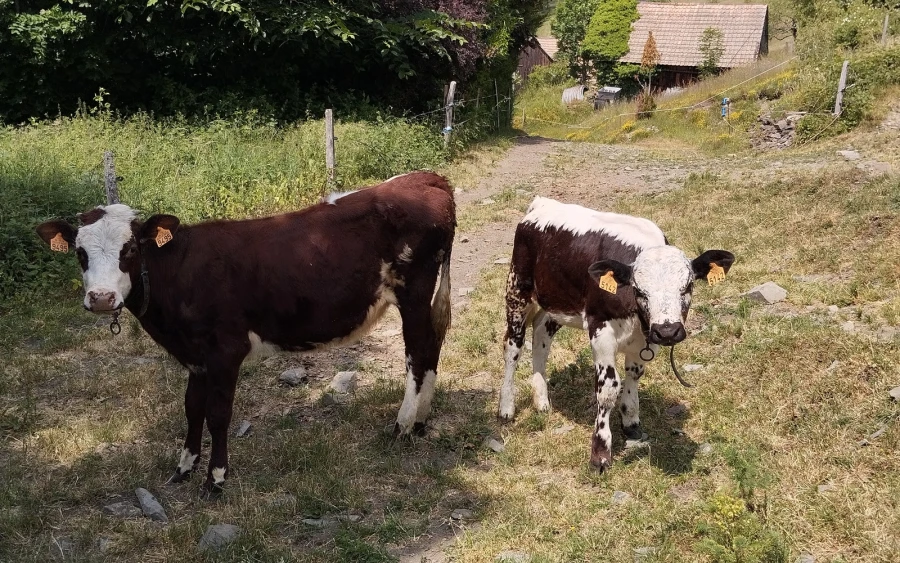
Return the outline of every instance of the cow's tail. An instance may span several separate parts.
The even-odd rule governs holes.
[[[432,300],[432,320],[434,329],[438,339],[438,342],[442,344],[451,324],[451,307],[450,296],[451,292],[450,271],[450,267],[452,244],[452,237],[450,244],[443,250],[444,254],[440,269],[439,280],[438,285]]]

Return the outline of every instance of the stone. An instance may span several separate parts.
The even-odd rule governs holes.
[[[247,435],[253,425],[249,421],[243,420],[234,435],[239,438]]]
[[[495,557],[495,563],[527,563],[531,559],[529,555],[521,552],[507,550],[500,553]]]
[[[619,505],[624,503],[631,499],[631,495],[629,493],[622,491],[615,491],[612,496],[611,501],[614,505]]]
[[[107,553],[111,548],[113,544],[111,539],[107,537],[99,537],[97,543],[97,548],[100,553]]]
[[[649,446],[648,436],[645,432],[639,439],[627,439],[625,445],[625,449],[631,449],[644,447]]]
[[[338,394],[334,392],[330,391],[326,392],[322,395],[321,402],[323,406],[328,407],[332,406],[339,405],[346,403],[349,397],[349,394]],[[393,425],[390,426],[393,428]]]
[[[271,506],[279,507],[294,506],[297,501],[295,496],[287,493],[282,493],[284,494],[280,494],[270,501]]]
[[[462,236],[460,240],[461,243],[467,243],[470,241],[469,237],[465,236]]]
[[[107,505],[103,507],[103,512],[109,515],[121,518],[137,518],[142,516],[143,514],[142,510],[131,503],[126,501],[123,501]]]
[[[656,554],[658,548],[652,547],[642,547],[633,549],[635,563],[643,560]]]
[[[817,486],[817,491],[819,494],[823,494],[834,489],[834,485],[829,483],[825,484],[822,484]]]
[[[575,429],[575,426],[571,424],[566,424],[562,426],[551,430],[551,435],[557,436],[565,434]]]
[[[778,129],[783,131],[788,128],[789,124],[787,120],[783,119],[775,123],[775,125]]]
[[[240,532],[240,527],[229,524],[217,524],[215,525],[209,525],[198,543],[198,549],[202,551],[213,550],[219,550],[236,539]]]
[[[794,563],[815,563],[816,560],[814,556],[808,553],[801,553],[797,558]]]
[[[459,521],[470,520],[474,518],[474,514],[473,511],[466,509],[454,509],[451,514],[451,519]]]
[[[829,312],[830,313],[835,313],[839,312],[839,307],[836,305],[830,305],[826,308]]]
[[[491,198],[484,198],[480,203],[480,205],[491,205],[495,203],[495,202],[496,201]]]
[[[308,376],[304,367],[296,367],[284,371],[280,375],[278,379],[279,382],[284,383],[290,386],[297,386],[307,381]]]
[[[841,325],[841,329],[845,332],[852,333],[856,332],[855,325],[853,321],[847,321]]]
[[[713,446],[708,443],[704,443],[699,445],[698,450],[700,454],[705,455],[710,455],[713,451]]]
[[[464,287],[458,289],[458,295],[461,297],[467,296],[475,290],[475,288],[471,287]]]
[[[887,431],[888,427],[886,424],[882,424],[875,432],[868,437],[869,440],[874,440],[879,438],[880,437]]]
[[[678,403],[666,409],[666,414],[671,417],[676,417],[684,413],[689,409],[684,404]]]
[[[495,452],[496,453],[500,453],[504,451],[505,447],[504,443],[492,437],[487,437],[483,444],[485,447]]]
[[[350,393],[356,390],[357,386],[357,372],[353,371],[344,371],[336,374],[329,386],[329,388],[338,393]]]
[[[504,257],[495,260],[493,263],[497,265],[505,265],[510,263],[510,258]]]
[[[143,514],[155,521],[166,523],[168,523],[168,518],[162,506],[152,494],[147,490],[143,488],[137,488],[135,492],[141,507]]]
[[[860,159],[861,155],[857,151],[849,150],[842,150],[835,153],[841,156],[848,161],[855,161]]]
[[[831,372],[835,370],[840,364],[840,362],[836,360],[834,360],[829,366],[826,370],[826,371]]]
[[[681,367],[683,371],[688,373],[698,371],[704,368],[705,366],[701,364],[687,364]]]
[[[784,300],[787,296],[787,291],[771,281],[755,287],[743,295],[752,300],[769,304],[773,304]]]
[[[894,388],[889,391],[889,395],[892,399],[896,401],[900,401],[900,386]]]

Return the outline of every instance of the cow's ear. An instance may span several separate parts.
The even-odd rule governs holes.
[[[632,280],[632,267],[614,260],[603,260],[594,263],[589,267],[588,272],[594,281],[597,282],[600,288],[610,293],[615,294],[619,286],[627,286],[631,284]]]
[[[174,215],[157,214],[149,218],[140,228],[140,242],[153,241],[159,247],[163,246],[173,239],[180,225],[179,219]]]
[[[729,270],[735,259],[734,255],[728,251],[720,250],[708,250],[692,261],[692,268],[697,279],[704,278],[711,286],[724,280],[726,274]]]
[[[62,220],[52,220],[41,224],[36,227],[36,232],[50,247],[52,251],[67,252],[70,245],[74,247],[77,234],[77,229],[72,226],[67,222]]]

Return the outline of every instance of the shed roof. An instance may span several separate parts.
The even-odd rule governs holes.
[[[758,58],[768,15],[768,6],[764,4],[690,4],[639,2],[637,8],[640,18],[634,22],[629,40],[629,52],[621,58],[621,62],[640,63],[649,32],[652,31],[660,54],[660,65],[697,67],[704,58],[699,49],[701,36],[708,27],[717,28],[722,32],[724,52],[718,65],[724,69],[751,63]]]
[[[556,55],[559,49],[556,38],[550,37],[536,37],[537,40],[541,47],[544,51],[552,60],[556,60]]]

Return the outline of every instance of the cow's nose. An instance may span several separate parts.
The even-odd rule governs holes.
[[[652,324],[650,331],[650,341],[655,344],[664,345],[673,345],[683,341],[686,337],[686,332],[683,323],[679,322],[674,323],[668,322],[660,324]]]
[[[107,312],[115,310],[116,300],[116,295],[112,292],[98,292],[90,291],[87,293],[88,299],[88,309],[93,312]]]

